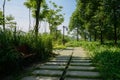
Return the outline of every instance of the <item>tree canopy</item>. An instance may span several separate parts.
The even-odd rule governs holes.
[[[120,34],[119,32],[120,28],[119,26],[120,22],[119,17],[120,19],[120,1],[118,0],[76,0],[77,3],[76,8],[72,15],[70,20],[69,27],[71,31],[75,29],[76,27],[79,28],[80,34],[82,37],[82,38],[86,39],[86,38],[90,40],[95,40],[95,41],[100,39],[101,43],[104,43],[104,40],[114,40],[116,45],[118,39],[119,39]]]

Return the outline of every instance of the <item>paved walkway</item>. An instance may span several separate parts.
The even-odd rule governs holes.
[[[101,80],[100,77],[100,75],[98,71],[97,73],[96,67],[93,66],[92,62],[88,57],[83,49],[79,47],[75,48],[68,48],[65,50],[59,50],[55,51],[55,52],[60,55],[55,58],[44,64],[39,64],[35,65],[34,69],[29,73],[31,74],[26,75],[22,78],[19,80]]]

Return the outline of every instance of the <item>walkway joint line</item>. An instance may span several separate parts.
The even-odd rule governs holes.
[[[71,55],[65,68],[60,78],[60,80],[64,80],[67,70],[70,64],[72,58],[73,52],[74,49],[73,48]]]

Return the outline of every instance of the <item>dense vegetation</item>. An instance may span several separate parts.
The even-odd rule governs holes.
[[[105,80],[119,80],[120,78],[120,68],[119,70],[120,62],[120,46],[119,42],[120,38],[120,19],[119,21],[120,15],[120,0],[76,0],[77,4],[76,3],[76,8],[71,17],[70,20],[69,27],[71,32],[72,30],[73,34],[76,30],[77,34],[75,34],[75,35],[77,39],[78,40],[80,34],[82,40],[86,40],[85,41],[77,41],[79,42],[74,41],[74,42],[72,41],[66,44],[68,46],[82,46],[86,51],[87,49],[88,53],[97,67],[101,74],[104,79]]]
[[[38,35],[38,38],[37,43],[34,37],[33,39],[34,35],[31,33],[25,33],[17,31],[15,34],[14,32],[9,30],[5,30],[5,31],[4,33],[1,29],[0,32],[0,62],[1,68],[0,66],[0,71],[5,70],[6,72],[13,71],[14,68],[14,71],[17,67],[19,69],[35,61],[41,61],[41,60],[49,58],[51,55],[52,57],[52,42],[51,37],[47,34],[42,35]]]
[[[76,8],[71,17],[69,27],[71,31],[77,29],[78,33],[79,35],[80,33],[80,37],[81,35],[83,39],[93,41],[100,40],[101,44],[104,43],[104,40],[114,40],[114,43],[117,44],[117,40],[119,40],[120,35],[119,31],[120,29],[119,25],[120,27],[120,19],[119,21],[120,15],[120,0],[76,0],[77,3]]]
[[[27,1],[22,4],[25,5],[28,9],[29,7],[29,30],[28,32],[24,32],[18,29],[17,24],[17,23],[12,15],[5,15],[5,6],[7,1],[11,1],[9,0],[3,0],[3,11],[0,10],[0,77],[7,74],[8,75],[13,72],[13,73],[17,71],[17,72],[30,64],[31,64],[34,62],[41,61],[41,62],[46,60],[54,56],[53,51],[52,52],[54,43],[62,42],[62,40],[60,39],[62,35],[59,30],[58,32],[57,30],[57,26],[61,24],[64,21],[63,14],[60,13],[62,9],[62,6],[59,6],[55,4],[56,3],[50,1],[49,4],[51,4],[53,6],[54,10],[50,8],[49,7],[45,0],[25,0]],[[42,34],[40,33],[39,32],[39,26],[39,22],[46,22],[46,24],[49,24],[50,32],[50,34],[46,32]],[[35,25],[33,26],[31,26],[31,13],[32,11],[32,16],[36,21]],[[21,15],[23,15],[22,13]]]

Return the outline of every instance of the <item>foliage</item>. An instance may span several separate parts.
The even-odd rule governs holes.
[[[34,37],[34,34],[32,32],[26,33],[20,31],[16,31],[16,33],[13,33],[15,32],[8,29],[5,30],[7,31],[4,31],[0,30],[0,66],[1,64],[0,68],[0,72],[5,71],[6,71],[7,74],[13,72],[17,69],[19,70],[23,66],[30,64],[32,63],[30,62],[41,61],[47,59],[53,55],[52,52],[52,41],[50,35],[46,34],[40,35],[38,37],[37,43]],[[9,65],[9,69],[8,67]]]
[[[46,11],[45,16],[47,17],[45,17],[47,21],[49,24],[50,32],[51,34],[55,32],[56,29],[57,31],[57,26],[61,24],[62,22],[63,24],[64,19],[63,14],[59,13],[62,11],[62,6],[59,6],[54,3],[55,2],[50,2],[54,8],[55,9],[51,9],[49,8],[44,11]]]
[[[2,30],[0,30],[0,64],[1,66],[0,67],[1,67],[0,73],[2,71],[6,70],[8,73],[9,71],[11,71],[12,69],[10,69],[10,68],[13,68],[13,69],[19,68],[19,65],[21,60],[20,58],[20,53],[19,52],[17,52],[17,50],[15,48],[12,43],[14,43],[14,36],[13,36],[13,33],[11,31],[7,30],[4,32]],[[8,68],[8,65],[9,65],[9,68]],[[8,69],[10,69],[8,72]]]
[[[32,10],[34,16],[36,21],[35,24],[34,29],[36,41],[38,37],[36,36],[38,36],[39,28],[39,19],[40,21],[39,17],[41,17],[39,15],[41,11],[40,12],[41,8],[43,2],[43,5],[45,0],[26,0],[28,1],[24,2],[24,5],[31,10]],[[30,14],[29,13],[29,15],[30,15]]]
[[[62,6],[59,6],[55,4],[55,3],[51,1],[49,2],[53,7],[53,9],[49,8],[49,7],[45,0],[42,0],[40,6],[40,11],[38,16],[37,14],[37,17],[36,16],[36,14],[35,10],[36,12],[37,2],[33,0],[26,0],[28,1],[24,2],[24,5],[32,11],[32,14],[34,18],[39,18],[37,19],[39,19],[39,21],[35,20],[39,23],[41,21],[44,21],[48,23],[49,25],[49,27],[51,35],[55,36],[53,35],[55,34],[57,30],[57,26],[59,25],[64,21],[63,14],[61,14]],[[35,26],[36,31],[34,32],[38,32],[38,27]]]
[[[118,33],[120,29],[119,25],[120,23],[119,19],[120,15],[120,5],[119,7],[120,1],[118,0],[84,0],[86,1],[82,0],[76,0],[77,3],[76,8],[72,15],[70,19],[69,27],[71,31],[75,30],[77,28],[79,29],[79,33],[83,39],[84,38],[86,40],[90,40],[90,41],[92,40],[97,41],[95,40],[100,40],[101,44],[105,43],[104,42],[104,40],[114,40],[114,43],[117,44],[117,40],[120,38],[118,37],[120,34]]]
[[[81,42],[74,40],[75,41],[70,41],[66,43],[66,46],[69,47],[77,47],[81,46]]]
[[[54,49],[65,49],[66,47],[67,46],[63,45],[54,44],[53,50]]]

